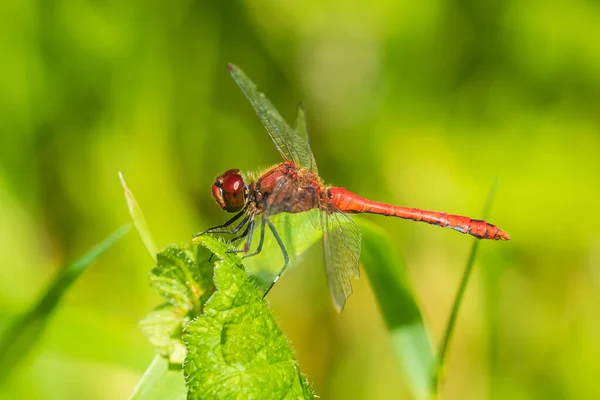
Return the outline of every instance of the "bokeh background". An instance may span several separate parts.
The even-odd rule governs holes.
[[[209,195],[213,177],[229,168],[255,170],[279,162],[279,155],[227,71],[227,62],[237,63],[261,88],[290,122],[299,100],[306,104],[313,148],[323,179],[369,197],[397,204],[478,216],[495,176],[500,183],[490,220],[512,234],[511,242],[483,242],[458,322],[440,395],[447,399],[600,399],[600,317],[600,215],[600,8],[597,1],[519,0],[498,1],[454,0],[363,2],[321,1],[124,1],[26,0],[0,3],[0,299],[1,325],[29,307],[59,269],[130,219],[116,172],[122,171],[141,205],[158,246],[189,240],[191,234],[222,222],[226,217]],[[147,274],[152,265],[139,238],[131,232],[86,272],[64,299],[37,346],[0,390],[2,399],[126,399],[154,355],[136,323],[162,300],[148,286]],[[269,297],[271,306],[317,393],[324,399],[396,399],[410,396],[366,278],[355,282],[355,291],[341,315],[331,305],[318,248],[284,276]],[[391,236],[403,258],[434,343],[439,342],[472,240],[455,232],[406,221],[373,217]]]

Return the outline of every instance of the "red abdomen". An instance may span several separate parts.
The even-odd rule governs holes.
[[[505,240],[509,240],[511,236],[494,225],[482,220],[472,219],[468,217],[440,212],[430,211],[413,208],[400,207],[379,202],[369,200],[359,196],[343,188],[328,188],[327,194],[331,202],[341,211],[351,213],[369,213],[397,217],[410,220],[426,222],[430,224],[453,229],[460,232],[474,236],[480,239]]]

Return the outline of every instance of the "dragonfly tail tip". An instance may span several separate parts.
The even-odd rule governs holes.
[[[505,232],[504,231],[500,231],[498,236],[500,240],[509,240],[511,239],[510,235],[509,235]]]

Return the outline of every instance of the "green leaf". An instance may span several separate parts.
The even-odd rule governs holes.
[[[188,387],[188,399],[225,398],[288,399],[311,399],[315,397],[305,377],[300,373],[298,363],[295,359],[289,344],[253,283],[243,269],[238,257],[224,257],[218,256],[220,260],[216,262],[214,279],[217,290],[205,305],[203,314],[188,324],[185,329],[184,340],[188,353],[183,367]],[[211,248],[222,247],[218,253],[224,253],[225,246],[213,238],[204,236],[199,238],[199,242]]]
[[[314,398],[313,392],[305,378],[300,374],[298,364],[285,337],[270,314],[256,287],[245,271],[238,256],[229,252],[226,244],[212,237],[200,236],[189,245],[181,246],[169,246],[157,255],[157,264],[150,274],[151,283],[168,301],[148,315],[139,325],[160,354],[169,359],[160,362],[176,367],[185,356],[184,371],[188,386],[188,399],[236,396],[246,398]],[[136,391],[133,398],[161,398],[151,396],[169,385],[165,381],[176,379],[156,359]],[[216,261],[215,266],[208,260],[213,257]]]
[[[160,356],[156,356],[144,374],[130,398],[130,400],[185,400],[187,391],[182,371],[173,367],[167,360]]]
[[[189,317],[180,315],[171,304],[166,304],[157,308],[143,319],[139,324],[141,330],[160,354],[168,358],[170,363],[180,365],[182,365],[185,358],[186,350],[181,338],[182,334],[183,325],[189,321]]]
[[[152,286],[164,297],[168,300],[167,304],[161,305],[140,322],[140,328],[154,346],[158,353],[168,358],[171,363],[181,365],[185,357],[185,347],[182,340],[182,333],[184,325],[202,312],[203,304],[213,292],[213,264],[208,261],[212,252],[195,241],[190,244],[181,247],[173,245],[167,247],[157,254],[157,266],[150,271],[150,281]]]
[[[196,241],[191,244],[181,247],[173,245],[167,247],[157,254],[157,266],[150,271],[150,284],[177,309],[183,312],[200,312],[202,307],[202,297],[212,285],[213,264],[208,261],[211,254],[205,247],[201,246]]]
[[[361,260],[374,292],[383,317],[390,334],[397,355],[415,397],[428,397],[432,392],[431,378],[434,371],[435,359],[422,316],[405,273],[406,269],[404,262],[395,250],[386,233],[375,225],[357,217],[356,221],[360,227],[363,234],[362,255]]]
[[[123,174],[119,171],[119,176],[125,195],[129,211],[135,226],[151,258],[156,262],[156,247],[143,214],[133,194],[127,186]]]
[[[125,225],[117,230],[102,242],[93,248],[79,259],[65,267],[55,278],[35,306],[22,316],[16,319],[6,332],[0,343],[0,383],[4,380],[10,372],[35,344],[43,332],[48,319],[59,303],[63,296],[69,288],[94,260],[106,251],[130,230],[130,225]]]

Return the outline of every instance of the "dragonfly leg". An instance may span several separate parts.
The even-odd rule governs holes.
[[[217,230],[223,228],[224,228],[230,225],[238,219],[246,211],[242,209],[242,211],[229,220],[223,225],[211,228],[201,233],[199,233],[193,236],[193,239],[205,234],[210,233],[223,233],[234,234],[238,232],[246,223],[250,217],[249,213],[244,217],[240,223],[234,229],[230,231],[226,230]],[[250,223],[243,234],[231,240],[230,243],[234,242],[240,238],[246,235],[250,226]],[[211,262],[214,256],[212,253],[207,262]],[[253,214],[251,222],[253,221],[254,217]]]
[[[289,257],[286,250],[284,245],[280,237],[273,224],[269,221],[266,221],[277,242],[282,252],[284,259],[284,264],[282,268],[277,275],[273,281],[264,293],[263,298],[268,294],[283,273],[287,267],[289,263]]]
[[[242,234],[230,240],[229,243],[233,243],[247,236],[247,241],[243,249],[232,249],[226,251],[229,253],[237,253],[246,252],[250,245],[252,240],[254,229],[254,223],[255,223],[254,219],[255,215],[252,215],[248,224],[246,228]]]
[[[226,233],[234,234],[241,229],[241,228],[247,221],[250,217],[250,221],[246,227],[243,233],[227,241],[232,244],[241,239],[247,236],[249,232],[253,230],[254,223],[254,219],[255,215],[247,215],[234,230]],[[238,250],[233,249],[225,251],[228,253],[236,253],[244,250]],[[211,262],[214,256],[212,253],[207,262]]]
[[[246,228],[243,233],[227,241],[230,245],[241,239],[247,236],[249,232],[253,231],[254,221],[254,214],[251,218],[248,214],[244,219],[234,230],[229,233],[235,234],[247,221],[249,217],[251,221],[247,224]],[[230,249],[225,252],[230,253],[236,253],[241,252],[244,250]],[[208,261],[211,262],[214,255],[215,254],[211,254]]]
[[[225,233],[234,234],[238,232],[248,219],[248,215],[246,213],[246,207],[230,219],[221,225],[210,228],[202,232],[193,235],[193,239],[203,235],[211,233]],[[222,228],[226,228],[232,224],[244,215],[245,213],[247,218],[244,218],[243,223],[237,226],[233,231],[224,229]]]
[[[259,243],[257,248],[254,252],[250,254],[246,254],[243,258],[255,256],[261,252],[264,241],[265,229],[265,225],[267,221],[267,218],[263,216],[262,221],[261,219],[260,236]],[[250,247],[252,243],[253,232],[254,230],[253,228],[249,233],[244,249],[239,250],[235,250],[232,252],[241,252],[248,253]],[[252,225],[254,222],[252,220]]]
[[[254,215],[252,215],[249,222],[244,231],[244,232],[228,241],[230,242],[228,243],[235,243],[235,242],[244,238],[247,237],[250,231],[253,230],[254,224]]]
[[[213,234],[235,234],[241,230],[248,221],[250,217],[250,215],[246,215],[242,220],[234,229],[230,230],[216,230],[208,232],[208,233]]]

